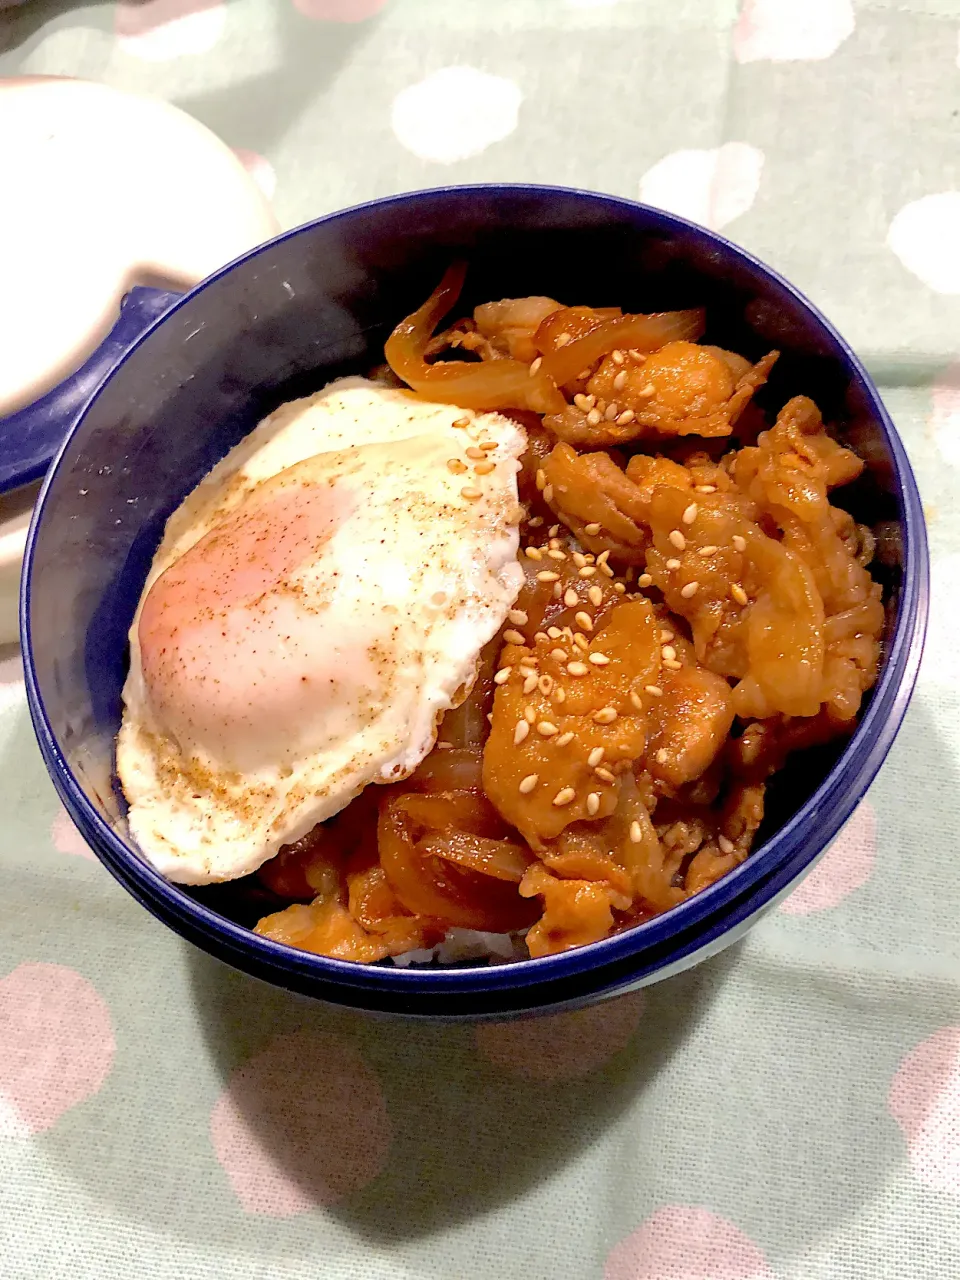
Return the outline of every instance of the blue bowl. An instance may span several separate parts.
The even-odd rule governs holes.
[[[905,452],[875,388],[851,349],[809,302],[775,273],[730,243],[684,220],[623,200],[572,190],[524,186],[478,186],[415,193],[373,202],[302,226],[244,256],[169,306],[118,358],[71,427],[46,478],[30,532],[22,582],[22,643],[30,711],[45,763],[70,816],[108,869],[153,914],[199,947],[244,971],[292,990],[363,1009],[433,1017],[500,1016],[581,1004],[658,980],[727,946],[809,870],[852,812],[885,758],[905,712],[919,664],[928,605],[928,560],[921,503]],[[828,420],[839,421],[867,464],[867,473],[843,498],[857,518],[882,527],[880,571],[889,603],[883,670],[854,736],[846,745],[797,756],[771,789],[765,836],[747,862],[694,898],[625,934],[565,954],[503,966],[410,970],[353,964],[290,949],[251,933],[242,900],[227,887],[193,891],[167,882],[148,865],[130,839],[113,766],[129,625],[166,518],[215,462],[277,404],[379,361],[389,329],[427,296],[452,258],[464,255],[471,263],[462,311],[490,298],[536,294],[644,311],[706,305],[709,340],[754,358],[774,346],[784,352],[764,397],[775,408],[796,392],[814,396]]]

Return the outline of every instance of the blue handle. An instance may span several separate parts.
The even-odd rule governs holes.
[[[182,296],[177,293],[137,286],[123,298],[117,322],[101,344],[78,370],[37,401],[0,420],[0,495],[38,479],[44,474],[66,435],[83,411],[96,387],[137,338]]]

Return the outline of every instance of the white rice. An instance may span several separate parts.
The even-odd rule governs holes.
[[[512,934],[500,934],[460,928],[451,928],[446,934],[443,940],[433,948],[412,950],[392,958],[394,965],[402,968],[433,963],[449,965],[471,960],[487,960],[491,963],[510,963],[530,958],[524,941],[525,931]]]

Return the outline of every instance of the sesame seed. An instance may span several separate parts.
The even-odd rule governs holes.
[[[568,657],[567,651],[562,648],[558,647],[551,650],[550,656],[559,662],[564,663],[567,661]]]
[[[699,550],[699,554],[704,557],[709,557],[715,555],[719,549],[717,545],[711,544],[700,547]]]
[[[554,692],[554,700],[559,704],[565,703],[566,698],[566,693],[563,687],[559,685],[557,685]]]
[[[615,576],[612,568],[605,562],[601,563],[598,560],[598,566],[601,572],[606,576],[611,579]]]
[[[587,421],[590,426],[598,426],[602,420],[602,415],[598,408],[594,407],[587,413]]]
[[[594,408],[596,401],[595,395],[589,394],[579,393],[574,396],[574,403],[577,407],[586,412]]]
[[[596,585],[591,585],[588,591],[588,597],[591,603],[596,607],[602,606],[603,596],[602,589]]]
[[[621,392],[626,383],[627,375],[626,370],[621,370],[615,377],[613,383],[614,391]]]
[[[482,460],[484,456],[483,450],[476,446],[470,446],[465,451],[467,457],[476,460]]]
[[[565,331],[558,335],[555,344],[556,348],[561,348],[569,344],[572,340],[572,336],[569,332]]]
[[[504,667],[497,671],[494,677],[494,682],[498,685],[504,684],[510,677],[512,671],[512,667]]]
[[[536,656],[530,655],[520,657],[519,664],[521,671],[525,673],[527,669],[535,669],[538,665],[538,660]]]
[[[528,724],[533,724],[536,719],[536,713],[534,708],[528,705],[528,706],[524,708],[524,717]]]
[[[686,547],[686,540],[682,532],[678,529],[674,529],[668,535],[670,543],[678,550],[683,551]]]
[[[644,705],[642,700],[635,690],[631,690],[629,696],[631,704],[637,711],[644,711]]]
[[[561,596],[562,590],[562,584],[558,581],[553,584],[553,594],[554,598],[559,600]]]
[[[573,642],[582,652],[586,652],[589,648],[589,642],[583,633],[578,632],[573,635]]]
[[[461,459],[455,458],[447,459],[446,466],[451,473],[456,475],[463,474],[467,469],[466,465]]]
[[[743,553],[746,549],[746,540],[740,535],[734,535],[732,538],[732,543],[736,551]]]
[[[555,736],[558,732],[557,726],[551,722],[543,720],[539,722],[536,727],[539,734],[544,737],[550,737]]]
[[[592,371],[591,367],[586,367],[580,371],[578,375],[578,380],[585,381],[591,377]]]
[[[584,555],[579,552],[573,552],[572,557],[574,564],[579,568],[584,567],[587,563]]]
[[[556,794],[552,802],[555,807],[563,807],[572,802],[575,798],[576,793],[572,787],[565,787]]]
[[[631,842],[638,844],[642,841],[642,830],[638,821],[632,821],[629,830],[629,837]]]
[[[543,491],[546,485],[546,476],[545,472],[542,468],[538,468],[535,477],[535,481],[538,491]]]
[[[642,573],[638,579],[638,586],[642,588],[649,588],[653,583],[653,577],[648,573]]]
[[[594,768],[601,763],[605,754],[605,750],[601,745],[591,750],[587,758],[587,763],[589,767]]]
[[[734,852],[735,848],[735,844],[722,834],[718,836],[718,844],[722,852],[726,854],[730,854]]]
[[[560,524],[554,524],[550,526],[548,532],[548,536],[552,538],[559,534],[560,528]]]
[[[682,669],[682,663],[677,660],[669,660],[665,659],[663,662],[663,666],[670,670],[674,671]]]
[[[534,376],[539,372],[542,362],[542,356],[537,356],[531,363],[529,367],[529,372],[530,376]]]
[[[545,674],[539,677],[538,684],[538,689],[545,697],[549,697],[553,690],[554,686],[554,680],[552,676]]]
[[[547,553],[550,558],[556,561],[566,561],[567,557],[565,553],[558,548],[550,548]]]
[[[600,805],[600,793],[592,792],[587,795],[586,802],[586,808],[589,815],[594,816],[598,812]]]
[[[616,775],[602,765],[594,770],[595,775],[604,781],[610,783],[616,781]]]
[[[624,594],[626,590],[625,584],[621,582],[616,582],[613,584],[613,588],[616,593],[620,595]]]
[[[655,757],[657,763],[662,764],[666,763],[669,757],[668,751],[664,748],[661,748],[657,750]]]
[[[568,731],[560,735],[556,740],[556,746],[561,747],[568,745],[573,740],[574,736],[573,731]]]
[[[644,686],[644,690],[649,696],[660,698],[663,693],[662,689],[656,685],[651,684]]]
[[[490,461],[482,461],[475,464],[474,471],[476,475],[481,476],[490,474],[495,471],[495,464]]]
[[[645,398],[652,398],[656,393],[656,387],[651,383],[643,387],[636,394]]]
[[[534,638],[536,642],[541,643],[547,643],[548,637],[545,632],[538,630],[535,634]]]
[[[504,639],[508,644],[521,645],[525,644],[525,637],[519,632],[515,630],[509,629],[504,632]]]
[[[530,694],[536,687],[538,678],[535,672],[531,672],[525,678],[522,690],[524,694]]]
[[[608,665],[610,661],[609,657],[601,652],[594,652],[590,654],[588,659],[591,664],[598,666],[603,666]]]
[[[517,609],[512,609],[508,611],[508,620],[518,626],[526,625],[529,620],[528,615],[525,611]]]
[[[662,629],[659,636],[661,644],[666,644],[674,640],[675,636],[674,632],[672,630]]]
[[[579,597],[576,591],[572,588],[567,588],[563,596],[564,604],[568,607],[574,607],[579,601]]]
[[[717,492],[717,488],[715,485],[707,484],[695,486],[697,492],[708,494]]]
[[[533,546],[528,546],[525,550],[525,555],[530,559],[537,561],[542,560],[542,554],[538,548]]]
[[[485,452],[495,452],[498,447],[497,441],[482,440],[479,443],[478,447]]]
[[[604,412],[604,419],[609,422],[613,422],[617,417],[620,411],[619,406],[616,402],[610,402],[607,406]]]
[[[461,496],[468,500],[473,501],[481,498],[482,494],[480,490],[474,487],[467,486],[461,489]]]
[[[618,366],[622,366],[625,361],[624,353],[618,349],[614,349],[611,354],[613,360]]]
[[[544,500],[548,503],[552,501],[553,497],[553,486],[548,484],[542,491]]]
[[[699,581],[691,581],[681,588],[680,594],[683,599],[691,599],[697,592],[699,588]]]
[[[599,522],[592,522],[584,525],[584,532],[590,536],[596,536],[601,531],[601,526]]]
[[[628,408],[619,414],[616,420],[618,425],[628,425],[633,422],[635,418],[635,414],[633,410]]]
[[[698,512],[698,507],[696,503],[691,503],[684,511],[681,518],[683,523],[687,525],[693,524],[696,519]]]
[[[746,592],[740,583],[734,583],[730,589],[730,593],[735,602],[742,606],[748,604],[748,597]]]
[[[589,578],[595,575],[596,571],[597,571],[595,565],[586,564],[579,568],[579,576],[583,578]]]
[[[548,637],[555,640],[560,639],[563,634],[561,630],[554,626],[550,626],[547,630]]]
[[[530,727],[526,720],[519,720],[515,728],[514,735],[514,745],[520,745],[527,737],[530,731]]]
[[[519,784],[518,788],[521,794],[528,794],[534,790],[538,783],[540,777],[535,772],[524,777]]]
[[[538,528],[542,526],[544,522],[543,516],[536,516],[529,519],[528,524],[529,528]]]
[[[537,573],[537,580],[543,582],[557,582],[559,579],[559,574],[548,570],[544,570]]]
[[[581,611],[575,614],[575,622],[584,632],[591,632],[593,629],[593,622],[591,616],[585,612]]]
[[[471,419],[467,416],[462,416],[453,421],[452,426],[455,428],[464,428],[470,425]]]
[[[665,567],[670,571],[675,571],[680,569],[681,563],[679,559],[671,558],[665,562]]]
[[[662,658],[667,661],[674,661],[676,658],[676,649],[669,645],[665,645],[662,649],[661,654]]]
[[[615,708],[607,706],[594,713],[593,718],[594,722],[600,724],[611,724],[618,718],[618,714]]]
[[[569,675],[576,677],[581,677],[587,675],[589,671],[588,666],[582,662],[575,661],[567,664],[566,670]]]

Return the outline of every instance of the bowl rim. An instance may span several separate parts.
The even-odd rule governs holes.
[[[846,340],[812,302],[784,277],[741,246],[689,220],[631,199],[573,187],[522,183],[480,183],[427,188],[366,201],[303,223],[244,253],[189,290],[143,332],[99,382],[61,444],[43,482],[28,532],[20,592],[20,631],[28,705],[43,759],[68,812],[106,866],[154,915],[159,899],[163,921],[204,948],[259,976],[294,975],[307,986],[361,989],[384,1000],[431,996],[507,995],[639,957],[648,949],[715,919],[808,845],[807,867],[847,820],[883,762],[902,721],[915,683],[925,635],[929,592],[929,563],[924,516],[916,481],[902,441],[869,374]],[[447,968],[364,965],[309,953],[263,938],[192,898],[185,888],[164,878],[98,814],[70,768],[53,734],[37,681],[33,652],[31,605],[35,549],[50,490],[56,482],[71,444],[100,392],[155,331],[199,294],[218,285],[234,268],[324,224],[349,220],[358,214],[444,196],[491,196],[499,192],[543,199],[562,196],[603,208],[642,212],[651,225],[692,235],[787,292],[836,346],[853,379],[857,382],[886,438],[896,473],[895,492],[903,538],[903,566],[899,615],[869,707],[829,774],[797,812],[745,861],[699,894],[623,933],[567,952],[505,964]]]

